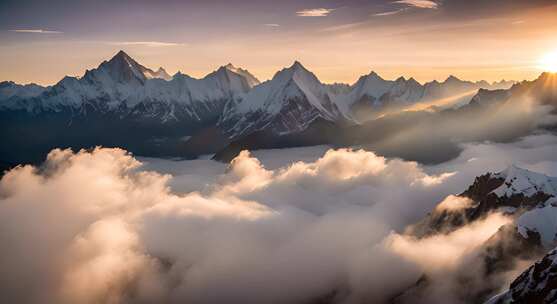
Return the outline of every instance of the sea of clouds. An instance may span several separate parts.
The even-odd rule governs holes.
[[[435,166],[423,166],[413,162],[385,158],[364,150],[332,149],[325,146],[279,150],[243,152],[229,165],[205,159],[182,161],[142,158],[138,160],[124,150],[100,148],[89,151],[52,150],[42,166],[20,166],[6,173],[0,181],[0,295],[8,303],[317,303],[322,300],[337,303],[385,303],[409,288],[426,272],[434,285],[412,303],[459,302],[454,273],[473,255],[475,249],[510,220],[497,212],[486,219],[448,234],[417,240],[401,233],[405,227],[421,219],[438,205],[456,207],[467,202],[449,203],[481,174],[502,170],[511,164],[557,176],[557,137],[541,133],[508,144],[483,143],[467,144],[458,158]]]

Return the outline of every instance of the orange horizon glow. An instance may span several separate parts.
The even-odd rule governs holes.
[[[341,9],[326,17],[300,17],[290,13],[297,23],[292,25],[270,22],[250,24],[228,34],[214,34],[228,29],[217,24],[208,34],[199,35],[200,28],[192,32],[182,32],[183,26],[176,25],[169,35],[167,30],[154,33],[136,32],[125,35],[106,32],[92,36],[73,36],[59,28],[53,28],[52,35],[45,31],[17,30],[0,32],[0,67],[0,81],[9,80],[21,83],[55,84],[65,76],[82,76],[86,69],[96,68],[102,61],[111,58],[119,49],[123,49],[141,64],[154,69],[163,66],[171,75],[179,71],[199,79],[229,62],[248,70],[262,81],[270,79],[279,70],[298,60],[324,83],[338,82],[352,84],[361,76],[374,71],[387,80],[402,77],[413,78],[422,83],[434,80],[443,81],[450,75],[469,81],[532,80],[544,71],[557,70],[557,64],[540,64],[540,60],[553,50],[557,50],[557,5],[520,10],[495,17],[488,16],[466,21],[430,18],[442,12],[442,7],[434,10],[415,10],[389,16],[370,16],[356,22],[341,20],[333,22],[335,15],[342,14]]]

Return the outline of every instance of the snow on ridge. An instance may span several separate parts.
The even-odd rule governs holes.
[[[524,213],[517,219],[516,224],[519,232],[524,238],[528,238],[528,231],[533,231],[539,233],[541,240],[543,246],[547,248],[554,247],[557,243],[557,198],[551,198],[542,205]]]
[[[500,197],[521,193],[528,197],[532,196],[539,192],[545,193],[549,195],[557,196],[557,177],[550,177],[546,175],[521,168],[515,165],[511,165],[503,171],[494,175],[496,177],[504,178],[505,180],[503,184],[491,192]]]
[[[220,103],[224,112],[220,113],[223,121],[236,119],[236,124],[247,124],[236,129],[250,130],[249,125],[254,125],[254,121],[242,121],[241,116],[250,113],[266,113],[262,119],[270,119],[289,105],[288,100],[303,100],[308,102],[312,107],[298,106],[299,110],[303,109],[312,112],[299,115],[297,119],[315,119],[316,115],[330,121],[343,120],[358,123],[353,115],[352,105],[364,96],[375,98],[374,103],[379,106],[392,99],[406,104],[421,101],[425,87],[412,78],[407,80],[402,77],[395,81],[385,80],[374,72],[362,77],[353,85],[329,85],[321,83],[317,77],[297,61],[290,67],[277,72],[272,80],[261,83],[248,71],[230,64],[224,66],[200,79],[179,73],[171,77],[162,67],[154,71],[140,64],[121,50],[111,59],[103,62],[95,69],[88,71],[80,78],[66,77],[35,100],[24,100],[13,103],[15,108],[31,110],[37,107],[54,110],[68,106],[76,109],[89,102],[99,103],[109,111],[124,105],[129,108],[144,103],[165,104],[171,106],[177,104],[190,107],[194,104],[198,104],[202,107],[207,103]],[[309,125],[309,121],[295,123],[294,131]],[[186,109],[194,114],[194,109]],[[380,99],[384,94],[386,100]],[[457,79],[452,82],[463,82]]]
[[[256,77],[247,70],[237,67],[230,63],[229,63],[223,67],[231,71],[244,77],[248,83],[251,89],[252,88],[257,85],[261,83]]]

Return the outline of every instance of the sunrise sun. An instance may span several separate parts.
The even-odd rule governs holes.
[[[540,68],[544,70],[544,71],[553,72],[557,72],[557,51],[555,51],[545,55],[540,61]]]

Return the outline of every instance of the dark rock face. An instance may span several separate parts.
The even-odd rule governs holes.
[[[528,262],[542,257],[546,251],[541,245],[539,234],[532,233],[526,238],[519,234],[514,225],[504,225],[494,235],[477,249],[475,254],[469,256],[452,272],[451,277],[453,281],[453,294],[463,303],[482,303],[491,297],[506,281],[506,273],[515,269],[519,263]],[[426,302],[416,300],[436,289],[438,283],[430,278],[428,274],[424,273],[417,282],[392,300],[392,304],[411,304],[416,302],[424,303]]]
[[[448,234],[460,228],[486,218],[494,212],[501,212],[508,215],[514,222],[503,226],[485,242],[466,257],[464,261],[454,269],[451,275],[454,281],[454,294],[464,303],[483,303],[505,284],[508,272],[515,270],[519,266],[542,257],[547,251],[542,240],[542,235],[534,229],[518,228],[518,220],[525,212],[544,206],[554,197],[554,188],[548,185],[554,183],[554,178],[519,168],[514,165],[499,173],[489,173],[476,177],[473,183],[466,190],[456,197],[456,199],[468,199],[470,203],[454,209],[437,207],[420,222],[407,228],[406,232],[410,237],[425,238],[441,234]],[[397,297],[397,303],[411,303],[429,290],[434,290],[436,282],[428,278],[428,274],[424,272],[424,278]],[[511,303],[530,303],[531,297],[528,301]],[[525,184],[527,182],[535,184]]]
[[[333,142],[338,133],[338,127],[336,124],[324,119],[317,118],[303,131],[296,133],[277,136],[270,130],[257,131],[239,139],[233,141],[214,155],[212,159],[224,162],[229,162],[238,155],[242,150],[265,149],[273,149],[280,148],[327,144]]]
[[[511,283],[508,291],[492,299],[485,303],[492,304],[520,304],[524,303],[541,304],[550,304],[557,303],[557,250],[553,250],[542,259],[530,267]]]
[[[485,274],[490,275],[502,271],[512,270],[517,259],[526,261],[536,259],[544,255],[545,250],[541,244],[541,239],[539,234],[535,232],[529,231],[526,238],[519,234],[515,226],[510,224],[502,227],[483,245],[483,249],[481,255],[484,259],[485,263]]]
[[[409,228],[407,232],[420,237],[424,237],[440,233],[449,233],[465,225],[486,217],[492,212],[502,208],[512,208],[517,211],[511,212],[517,215],[525,211],[530,210],[549,199],[553,195],[542,192],[538,192],[531,196],[526,196],[521,193],[516,193],[510,196],[499,196],[492,192],[497,188],[503,185],[505,178],[492,173],[488,173],[476,178],[473,184],[458,196],[472,200],[474,204],[459,210],[433,210],[425,219]]]
[[[34,115],[21,111],[0,112],[0,124],[2,143],[0,147],[0,155],[9,162],[17,163],[26,162],[41,162],[47,153],[54,148],[71,148],[75,150],[93,147],[98,145],[108,147],[121,147],[139,155],[146,155],[163,157],[167,156],[189,158],[196,158],[198,151],[206,152],[214,149],[207,149],[202,146],[190,146],[183,138],[187,135],[193,136],[217,122],[215,118],[204,123],[193,123],[189,120],[170,121],[165,124],[149,119],[134,118],[133,114],[113,113],[106,113],[98,112],[95,107],[85,106],[83,110],[88,114],[75,113],[69,107],[63,110],[44,112],[40,115]],[[214,143],[206,142],[209,148]]]

